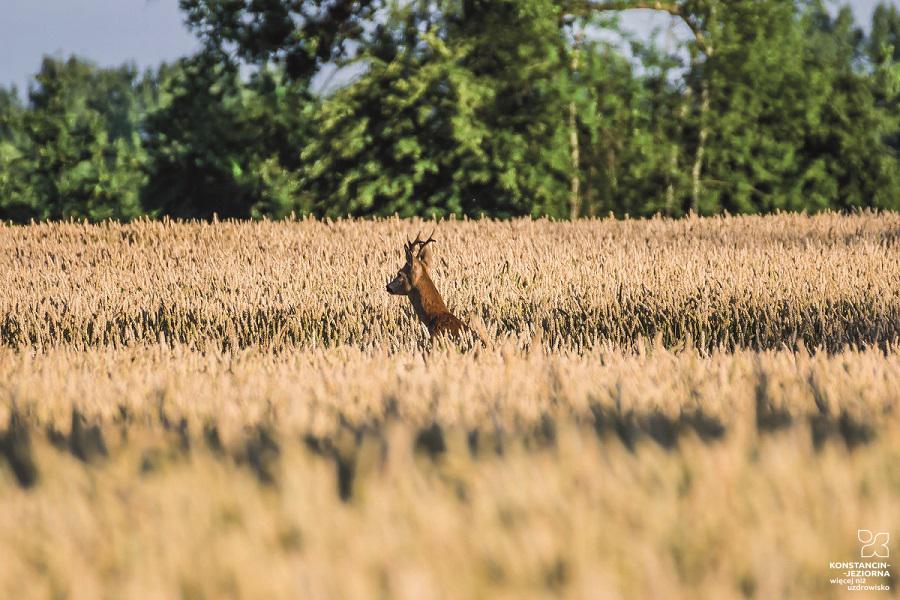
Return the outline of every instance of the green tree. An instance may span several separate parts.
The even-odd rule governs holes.
[[[866,41],[865,50],[869,61],[874,64],[879,64],[889,60],[895,62],[900,61],[900,10],[896,5],[882,2],[877,5],[873,12],[869,37]]]
[[[820,2],[788,3],[773,0],[748,3],[707,3],[707,51],[705,59],[697,62],[687,77],[696,99],[708,85],[709,107],[706,126],[709,133],[703,166],[702,191],[694,208],[706,214],[726,209],[732,212],[767,212],[775,210],[814,210],[860,206],[897,207],[896,159],[883,141],[892,117],[874,100],[872,75],[860,66],[862,35],[854,26],[849,8],[843,9],[832,19]],[[695,131],[703,127],[695,114]]]
[[[607,42],[591,41],[582,46],[582,65],[577,74],[578,98],[583,94],[587,102],[580,102],[577,110],[581,145],[580,171],[583,182],[583,204],[587,215],[612,213],[618,215],[646,216],[661,212],[678,217],[689,194],[689,147],[682,138],[690,98],[676,80],[680,61],[653,45],[632,42],[632,51],[642,66],[642,74],[637,74],[631,61],[623,56],[615,46]]]
[[[0,218],[17,220],[77,217],[126,219],[144,213],[185,217],[284,217],[292,212],[326,215],[547,215],[559,217],[612,213],[636,215],[801,210],[866,207],[900,208],[900,72],[897,61],[900,11],[886,3],[876,8],[868,38],[845,8],[832,17],[822,0],[677,0],[658,2],[635,0],[414,0],[409,2],[330,0],[180,0],[187,21],[204,44],[200,53],[141,76],[131,67],[100,69],[79,59],[45,60],[24,104],[13,90],[0,89]],[[615,14],[633,8],[657,9],[688,25],[692,38],[670,51],[631,39],[630,56],[598,34],[618,33]],[[325,96],[310,94],[311,79],[323,69],[355,63],[358,76]]]
[[[141,169],[143,155],[136,125],[139,111],[133,102],[133,89],[136,79],[135,68],[127,66],[113,69],[100,69],[73,57],[64,61],[46,57],[30,91],[27,109],[19,112],[16,121],[17,134],[5,152],[3,183],[6,187],[0,206],[3,218],[26,219],[90,218],[94,220],[110,218],[129,219],[141,213],[138,197],[143,180]]]
[[[886,133],[884,142],[891,150],[894,157],[900,157],[900,10],[896,6],[880,3],[873,12],[870,34],[866,42],[866,52],[868,61],[874,68],[874,101],[888,117],[890,130]]]
[[[367,67],[363,75],[321,102],[314,115],[315,133],[303,147],[301,189],[315,200],[314,211],[323,214],[524,214],[561,216],[607,212],[638,215],[793,210],[818,210],[829,207],[896,206],[896,106],[886,57],[866,63],[865,50],[882,52],[896,37],[896,13],[880,7],[868,47],[846,9],[832,19],[818,0],[780,1],[679,0],[670,2],[614,1],[484,0],[384,3],[189,0],[182,3],[209,48],[234,51],[245,60],[293,62],[287,77],[308,78],[327,61],[361,60]],[[583,39],[583,34],[615,27],[605,15],[632,8],[651,8],[669,13],[687,25],[694,36],[684,47],[692,57],[683,78],[679,59],[649,44],[634,45],[641,72],[609,45]]]
[[[23,122],[25,110],[16,88],[0,88],[0,220],[26,221],[32,216],[30,192],[27,180],[28,166],[23,155],[27,140],[25,135]]]
[[[187,23],[200,37],[208,52],[223,56],[233,53],[248,64],[271,64],[280,66],[288,79],[308,82],[325,64],[351,59],[360,45],[369,40],[377,16],[389,3],[384,0],[180,0],[179,4],[186,16]]]
[[[565,215],[566,185],[571,167],[562,116],[565,108],[565,60],[556,11],[552,3],[539,0],[532,2],[465,2],[457,14],[444,13],[440,25],[428,26],[436,20],[429,3],[408,6],[379,31],[367,54],[368,70],[358,80],[326,99],[316,117],[318,135],[305,148],[302,157],[307,166],[304,187],[320,201],[316,210],[326,214],[420,214]]]
[[[897,93],[880,87],[877,73],[862,62],[866,56],[865,39],[862,31],[856,27],[849,8],[845,7],[832,19],[821,5],[814,5],[804,17],[810,71],[826,81],[827,89],[818,108],[817,118],[808,123],[805,138],[799,153],[810,163],[821,165],[821,178],[826,182],[817,207],[848,208],[869,206],[896,209],[900,208],[900,162],[895,147],[891,148],[890,141],[898,130]],[[885,63],[894,59],[884,57]]]
[[[189,218],[232,217],[241,218],[267,216],[282,217],[292,212],[308,212],[309,208],[298,188],[298,150],[308,129],[308,113],[311,101],[303,85],[285,81],[279,71],[264,68],[255,73],[248,83],[242,82],[237,67],[215,53],[202,53],[161,69],[158,78],[159,108],[147,115],[145,126],[149,181],[143,192],[143,206],[152,214]]]

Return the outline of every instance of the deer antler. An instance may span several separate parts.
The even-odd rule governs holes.
[[[436,228],[434,228],[426,241],[421,242],[420,252],[423,251],[428,244],[436,242],[436,241],[433,237],[434,234],[436,230]]]
[[[418,252],[419,256],[428,244],[436,242],[433,235],[436,230],[435,228],[426,240],[421,240],[421,231],[418,232],[415,240],[411,241],[407,240],[405,247],[408,256],[412,257],[414,249],[418,246],[419,248]]]

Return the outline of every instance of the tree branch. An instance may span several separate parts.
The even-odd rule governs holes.
[[[593,13],[599,12],[618,11],[641,9],[655,10],[667,13],[680,19],[691,31],[695,38],[698,48],[703,52],[708,54],[705,36],[702,27],[683,12],[680,6],[673,2],[649,1],[632,1],[626,0],[599,2],[588,0],[572,0],[566,4],[566,13],[576,16],[588,16]]]

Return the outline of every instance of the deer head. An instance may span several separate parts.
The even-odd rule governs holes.
[[[458,336],[469,330],[467,326],[450,312],[429,276],[428,270],[432,263],[431,245],[434,241],[433,232],[427,239],[422,241],[418,233],[415,241],[407,241],[404,247],[406,258],[406,262],[391,282],[387,284],[387,291],[394,295],[404,295],[408,297],[420,322],[426,326],[431,336],[445,335]]]
[[[421,240],[419,233],[414,241],[407,241],[404,246],[406,262],[391,282],[386,285],[388,293],[396,295],[408,295],[419,286],[420,281],[427,276],[427,271],[432,263],[432,255],[429,244],[434,243],[433,232],[426,241]]]

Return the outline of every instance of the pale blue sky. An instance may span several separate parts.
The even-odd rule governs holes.
[[[24,93],[27,80],[39,67],[44,54],[79,55],[104,66],[118,65],[131,60],[143,68],[190,53],[197,47],[196,40],[183,25],[177,0],[0,0],[0,85],[15,83]]]
[[[143,68],[191,53],[198,45],[183,24],[176,0],[0,0],[0,85],[16,84],[22,93],[26,92],[28,79],[38,69],[43,54],[67,56],[74,53],[104,66],[133,62]],[[665,28],[671,20],[668,16],[650,11],[627,11],[622,18],[623,25],[637,32],[649,32],[655,27]],[[878,0],[850,0],[858,20],[866,22]],[[683,33],[677,26],[674,31]],[[893,0],[899,7],[900,0]]]

